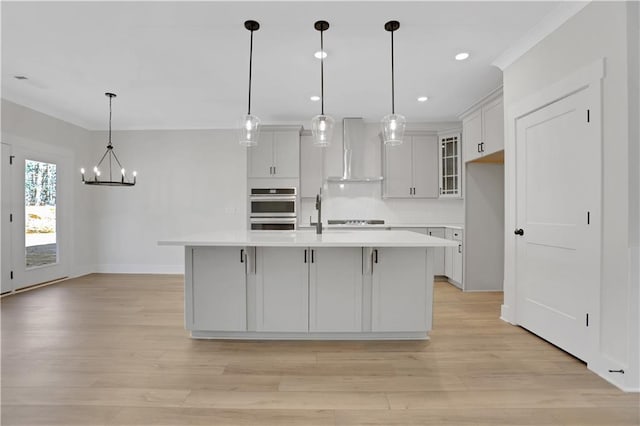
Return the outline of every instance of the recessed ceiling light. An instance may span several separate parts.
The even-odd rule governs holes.
[[[310,99],[310,100],[315,102],[320,100],[320,96],[314,95],[315,96],[311,96]]]
[[[462,52],[455,55],[455,59],[459,61],[461,61],[466,59],[469,57],[469,53],[465,52]]]
[[[14,76],[15,79],[20,80],[27,80],[28,78],[28,77],[21,75],[18,75]]]
[[[417,101],[420,102],[425,102],[429,99],[428,98],[427,96],[421,96],[417,98]]]
[[[326,51],[317,51],[314,53],[314,57],[318,59],[326,58],[327,56],[327,55]]]

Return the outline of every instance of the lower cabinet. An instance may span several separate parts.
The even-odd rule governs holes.
[[[356,332],[362,330],[362,248],[262,248],[257,251],[256,309],[256,331],[301,332],[311,331],[318,332]]]
[[[434,267],[433,274],[441,276],[446,275],[445,270],[445,247],[438,247],[434,249],[434,256],[433,261]],[[445,238],[445,228],[439,227],[434,228],[432,227],[427,229],[428,235],[435,237],[441,238]]]
[[[431,312],[433,277],[427,277],[427,250],[411,248],[380,248],[373,249],[372,270],[372,302],[371,311],[373,332],[414,331],[427,330],[431,328]]]
[[[309,330],[315,332],[357,332],[362,330],[362,301],[363,295],[362,248],[312,248],[311,253],[311,259],[309,279]]]
[[[191,330],[247,331],[247,309],[246,299],[247,293],[246,250],[242,248],[212,247],[203,247],[191,250],[191,261],[193,266],[191,270],[191,292],[187,291],[185,295],[187,307],[185,311],[187,325]]]
[[[339,247],[317,248],[267,247],[188,247],[186,251],[185,300],[185,313],[186,327],[196,337],[238,337],[246,334],[259,339],[262,332],[270,339],[276,333],[291,333],[294,338],[301,338],[292,333],[355,333],[361,338],[370,333],[398,333],[399,338],[408,337],[402,333],[428,332],[431,328],[433,284],[432,268],[428,263],[432,258],[433,248],[385,248]]]
[[[290,248],[271,247],[257,249],[256,312],[256,331],[301,332],[308,332],[308,267],[310,259],[309,250],[302,248]]]
[[[463,253],[462,230],[449,228],[445,228],[445,239],[454,240],[459,244],[455,247],[448,247],[444,248],[445,256],[444,262],[445,266],[445,274],[451,283],[462,289],[463,287],[463,278],[462,274],[463,266]]]

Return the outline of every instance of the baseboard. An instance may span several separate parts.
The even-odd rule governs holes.
[[[98,273],[112,273],[135,274],[184,274],[184,264],[176,265],[155,265],[141,264],[143,265],[135,264],[102,264],[96,266],[93,272]]]

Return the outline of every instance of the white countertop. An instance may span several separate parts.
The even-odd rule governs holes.
[[[392,230],[385,232],[380,232],[372,230],[358,230],[354,231],[329,229],[319,236],[312,230],[284,231],[249,231],[245,230],[209,232],[159,241],[158,245],[171,246],[239,246],[262,247],[446,247],[459,245],[457,241],[443,239],[403,230]]]
[[[464,226],[460,224],[412,224],[386,223],[384,224],[375,224],[377,225],[369,224],[360,225],[352,224],[341,224],[323,225],[325,229],[342,229],[346,228],[351,229],[363,229],[361,230],[371,229],[404,228],[447,228],[463,230]],[[299,228],[308,228],[315,227],[315,225],[310,225],[307,223],[299,225]]]

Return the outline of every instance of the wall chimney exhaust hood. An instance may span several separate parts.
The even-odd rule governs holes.
[[[365,137],[365,125],[362,118],[343,118],[343,175],[330,177],[326,178],[328,182],[381,182],[384,178],[379,175],[380,171],[380,145],[374,141],[368,141]]]

